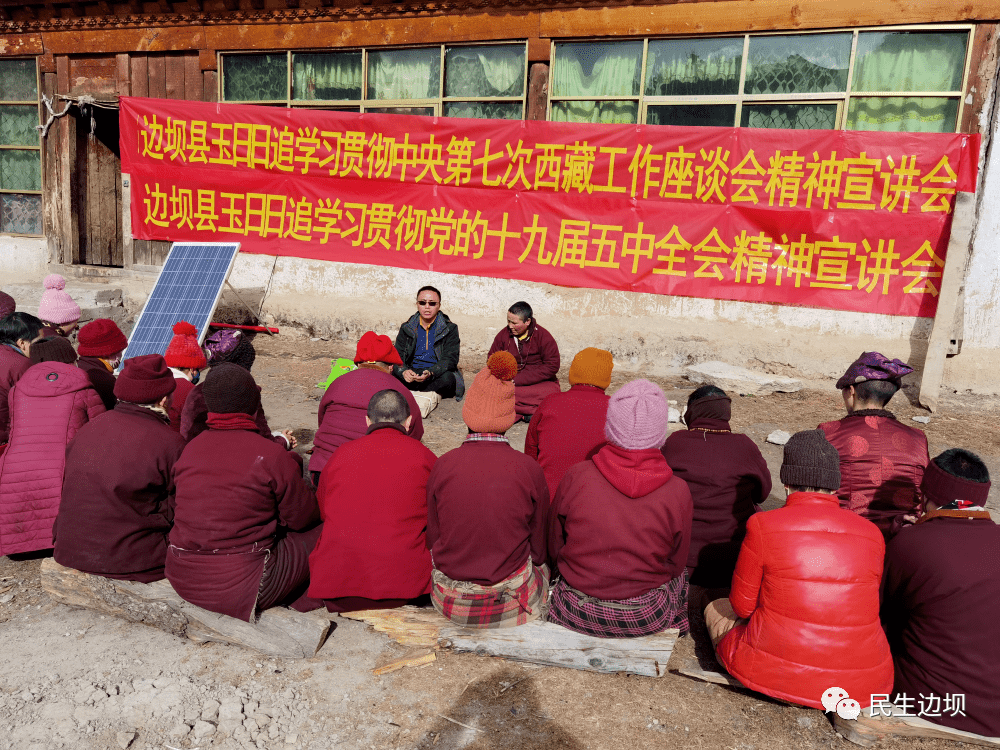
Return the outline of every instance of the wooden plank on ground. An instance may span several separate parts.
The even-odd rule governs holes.
[[[393,672],[408,667],[414,667],[428,664],[436,660],[435,650],[428,648],[422,649],[413,649],[401,657],[372,670],[374,675],[379,676]]]
[[[573,632],[554,623],[534,621],[520,626],[494,630],[482,630],[456,626],[434,610],[405,607],[398,609],[343,613],[342,617],[363,621],[404,645],[448,648],[457,652],[471,652],[483,656],[494,656],[519,661],[605,673],[623,672],[654,677],[663,677],[678,634],[676,628],[642,638],[618,639],[597,638]]]
[[[957,742],[989,747],[1000,747],[1000,738],[991,738],[939,725],[919,717],[880,716],[868,717],[869,710],[865,709],[856,720],[842,719],[837,713],[832,714],[834,729],[846,739],[861,746],[872,746],[885,739],[902,738],[944,739]]]
[[[722,671],[710,670],[702,668],[697,659],[686,659],[671,670],[680,674],[703,682],[732,687],[740,689],[748,689],[726,672]]]
[[[41,581],[43,589],[59,603],[93,610],[157,628],[180,637],[187,637],[197,642],[213,641],[246,647],[268,655],[290,658],[308,658],[315,655],[324,642],[330,628],[329,620],[283,608],[266,609],[255,624],[205,610],[183,600],[165,580],[150,584],[108,579],[61,566],[52,559],[46,559],[41,565]]]
[[[960,192],[956,194],[951,231],[935,316],[923,368],[918,399],[919,403],[933,412],[938,411],[938,399],[944,371],[945,362],[954,329],[955,313],[961,287],[965,277],[971,246],[971,239],[976,217],[976,196],[971,193]]]

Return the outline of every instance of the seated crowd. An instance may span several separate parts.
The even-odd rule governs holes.
[[[875,352],[864,352],[838,382],[847,416],[796,434],[786,443],[779,476],[787,498],[780,508],[761,510],[772,491],[771,472],[753,439],[731,431],[732,399],[717,386],[702,386],[689,395],[681,429],[669,433],[669,404],[659,385],[632,379],[610,395],[613,355],[591,347],[578,352],[568,369],[569,390],[559,389],[559,348],[524,301],[511,306],[485,363],[466,390],[459,364],[459,327],[441,311],[441,292],[430,286],[418,290],[416,311],[393,340],[369,331],[359,340],[353,362],[338,361],[325,385],[308,473],[290,431],[271,431],[251,369],[256,355],[249,338],[229,329],[211,334],[202,348],[194,326],[179,320],[167,352],[122,360],[127,338],[112,320],[91,320],[70,341],[81,316],[59,277],[47,277],[38,316],[16,311],[14,301],[0,292],[0,556],[51,550],[58,563],[96,575],[145,582],[167,579],[184,599],[208,610],[253,622],[261,610],[278,605],[335,612],[430,605],[455,623],[474,628],[512,627],[541,619],[593,637],[641,637],[675,627],[683,636],[702,615],[720,664],[742,685],[783,701],[823,709],[823,693],[836,686],[867,709],[880,695],[900,702],[962,694],[964,710],[930,720],[988,737],[1000,737],[1000,604],[1000,531],[985,508],[991,482],[984,462],[967,450],[951,449],[930,460],[925,433],[900,423],[886,407],[911,367]],[[421,443],[425,425],[411,391],[430,391],[459,400],[467,432],[460,446],[438,457]],[[512,447],[505,434],[519,421],[529,421],[523,453]]]

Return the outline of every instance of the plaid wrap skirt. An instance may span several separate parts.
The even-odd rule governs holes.
[[[623,600],[606,601],[598,600],[572,588],[562,578],[554,585],[549,607],[548,620],[574,631],[597,637],[612,638],[642,637],[673,628],[679,629],[681,636],[689,631],[687,602],[689,585],[688,572],[686,568],[681,574],[662,586],[639,596]]]
[[[509,578],[489,587],[451,579],[436,568],[432,570],[432,583],[431,600],[436,610],[456,624],[467,627],[483,629],[496,629],[521,625],[539,618],[543,613],[548,595],[548,568],[534,566],[529,556],[527,563]]]

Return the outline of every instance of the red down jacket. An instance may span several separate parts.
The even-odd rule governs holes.
[[[67,444],[84,424],[105,411],[105,407],[86,374],[73,365],[55,362],[42,362],[29,368],[9,393],[8,400],[11,416],[10,444],[0,459],[0,556],[51,548],[53,544],[52,528],[60,503]]]
[[[879,590],[885,546],[881,534],[873,524],[838,506],[838,497],[832,494],[801,492],[791,494],[784,507],[750,516],[733,579],[730,601],[737,615],[750,621],[734,628],[721,641],[716,649],[722,665],[745,686],[778,699],[823,710],[821,695],[830,687],[842,688],[864,708],[870,705],[870,695],[890,693],[893,685],[893,665],[888,643],[879,620]]]

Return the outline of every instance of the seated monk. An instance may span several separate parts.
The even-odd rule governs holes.
[[[232,363],[251,371],[256,358],[256,352],[250,340],[239,331],[227,329],[214,332],[206,341],[207,363],[212,366],[222,363]],[[203,385],[196,385],[188,392],[180,413],[180,433],[185,440],[190,441],[207,428],[208,410],[202,390]],[[253,416],[259,434],[283,446],[290,451],[297,446],[297,442],[290,430],[272,431],[270,427],[262,406]],[[303,460],[294,452],[297,461],[301,464]]]
[[[872,695],[888,693],[893,681],[892,657],[879,621],[879,588],[885,544],[874,524],[840,507],[835,492],[841,481],[838,455],[820,430],[795,433],[784,448],[784,460],[779,474],[788,495],[785,507],[754,514],[747,523],[747,532],[738,559],[729,598],[713,601],[705,611],[706,624],[721,665],[744,686],[780,700],[823,710],[822,695],[831,687],[841,688],[863,708],[870,706]]]
[[[314,486],[318,486],[321,472],[330,458],[340,446],[367,433],[366,415],[371,398],[378,392],[388,389],[400,393],[407,402],[411,418],[407,434],[419,441],[423,435],[423,424],[419,408],[406,386],[390,374],[391,366],[400,364],[401,360],[388,336],[380,336],[369,330],[358,341],[355,360],[359,368],[339,376],[329,385],[320,402],[318,412],[318,429],[313,438],[314,447],[309,464]]]
[[[306,596],[309,574],[308,557],[322,532],[314,493],[302,478],[300,468],[287,450],[261,435],[252,416],[260,409],[260,391],[248,370],[231,363],[221,363],[210,370],[202,389],[208,409],[208,429],[189,442],[175,466],[176,506],[166,563],[166,577],[180,596],[191,603],[211,611],[252,622],[258,611],[284,604],[304,612],[322,605]]]
[[[179,434],[181,430],[181,418],[188,396],[197,384],[201,373],[208,365],[207,359],[204,352],[198,343],[198,330],[191,324],[183,320],[176,322],[172,328],[174,334],[164,354],[164,358],[175,378],[177,387],[173,395],[169,412],[170,416],[170,427]]]
[[[114,392],[116,378],[114,372],[121,362],[124,351],[128,345],[127,339],[115,322],[109,319],[96,319],[82,326],[78,332],[78,358],[77,366],[86,373],[92,385],[102,400],[107,410],[112,410],[117,402]]]
[[[532,416],[526,436],[524,452],[537,460],[546,476],[550,497],[554,497],[562,477],[570,467],[591,457],[605,441],[604,431],[609,397],[604,393],[610,384],[614,361],[610,352],[594,348],[587,348],[578,353],[571,364],[568,377],[571,387],[567,392],[554,393],[546,398]]]
[[[367,434],[342,445],[326,463],[319,482],[318,500],[324,524],[322,536],[310,558],[310,597],[323,600],[330,612],[395,608],[431,592],[431,560],[426,538],[427,516],[427,482],[436,459],[434,453],[406,433],[413,419],[406,398],[395,390],[385,389],[371,396],[366,414]]]
[[[730,431],[731,400],[724,391],[713,385],[705,385],[690,394],[685,415],[686,430],[675,431],[667,437],[662,452],[674,473],[686,481],[691,491],[694,509],[691,544],[687,561],[692,585],[713,589],[729,589],[748,520],[768,496],[772,483],[770,471],[759,449],[750,437]]]
[[[668,429],[669,405],[661,389],[647,380],[633,380],[614,393],[608,405],[605,432],[608,442],[592,459],[577,464],[567,471],[557,491],[550,514],[548,540],[550,557],[557,565],[560,578],[553,588],[548,619],[573,631],[604,638],[640,637],[677,627],[683,636],[688,630],[688,575],[685,568],[691,537],[692,499],[686,483],[674,475],[660,451]]]
[[[469,431],[462,445],[438,458],[427,487],[428,515],[427,537],[434,565],[432,602],[437,610],[457,624],[468,627],[492,629],[520,625],[540,617],[548,595],[545,536],[549,497],[543,472],[534,460],[511,447],[504,435],[515,422],[513,379],[517,373],[517,362],[507,351],[490,355],[486,366],[475,378],[466,395],[462,414]]]
[[[902,424],[885,407],[901,386],[901,378],[913,370],[898,359],[890,360],[878,352],[865,352],[848,369],[835,386],[842,391],[847,416],[837,421],[823,423],[819,427],[840,455],[841,485],[837,492],[842,506],[873,522],[888,541],[906,521],[906,517],[915,514],[921,503],[920,486],[929,457],[926,435],[919,429]]]
[[[926,721],[988,737],[1000,737],[1000,627],[1000,530],[985,508],[990,489],[990,475],[984,463],[974,453],[953,448],[931,460],[921,484],[925,512],[913,527],[905,527],[887,545],[882,591],[882,622],[887,634],[895,665],[894,694],[897,706],[903,707],[901,695],[908,696],[911,713],[917,713],[922,705],[938,707],[937,715],[922,714]],[[956,710],[956,694],[965,698],[960,712]]]
[[[529,303],[521,301],[511,306],[507,314],[507,326],[497,334],[489,351],[489,355],[505,350],[515,357],[519,372],[514,379],[515,393],[515,410],[521,421],[527,422],[547,396],[560,391],[557,375],[560,365],[560,356],[557,343],[548,331],[536,323]]]
[[[116,406],[83,426],[68,447],[61,500],[54,528],[54,558],[62,565],[106,577],[147,583],[163,579],[168,537],[173,517],[174,486],[171,474],[185,444],[182,438],[167,426],[167,412],[176,383],[161,354],[151,354],[128,359],[115,383]]]

